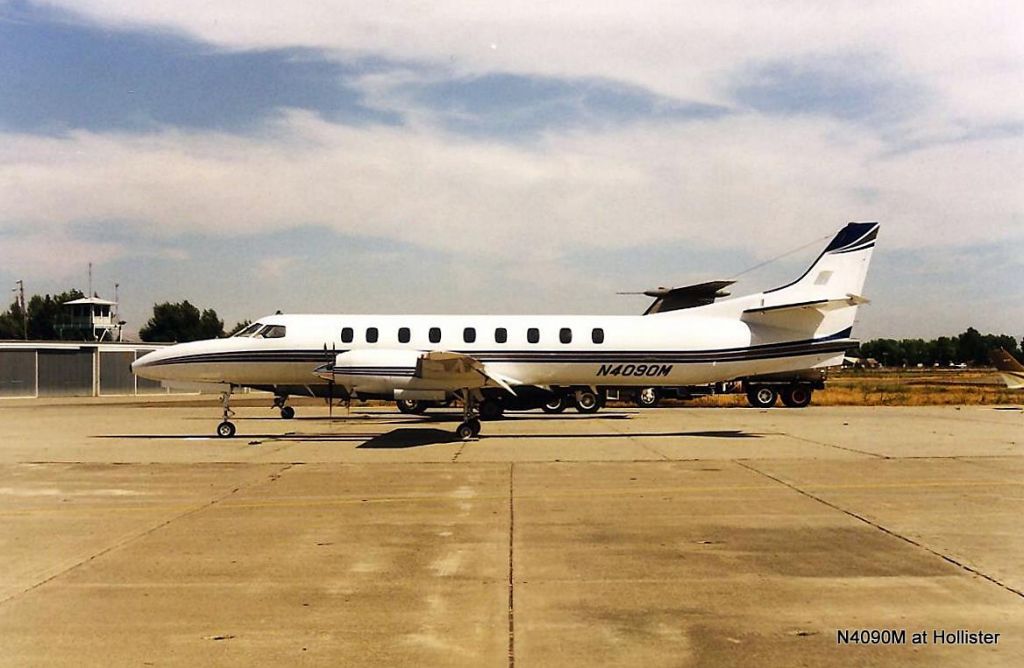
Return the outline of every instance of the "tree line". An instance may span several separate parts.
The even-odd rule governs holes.
[[[182,342],[230,336],[251,323],[247,320],[239,323],[229,330],[225,330],[223,321],[211,307],[201,310],[186,300],[178,303],[167,302],[154,305],[152,317],[139,329],[139,338],[146,342]],[[0,339],[61,340],[61,332],[58,326],[67,315],[62,306],[65,302],[85,297],[77,288],[54,295],[35,295],[30,299],[24,313],[17,300],[0,315]]]
[[[851,356],[874,359],[885,366],[901,366],[965,364],[983,366],[988,364],[989,351],[1001,346],[1020,360],[1024,346],[1024,341],[1007,334],[983,334],[971,327],[957,336],[932,339],[876,339],[867,341],[850,351]],[[152,317],[139,330],[140,340],[148,342],[184,342],[230,336],[251,323],[247,320],[238,323],[229,330],[225,330],[224,322],[212,308],[200,309],[186,300],[174,303],[166,302],[154,305]],[[16,301],[0,317],[0,339],[19,339],[54,340],[59,339],[58,323],[61,316],[61,303],[85,297],[81,291],[73,289],[56,295],[34,295],[28,303],[27,319]]]
[[[873,358],[884,366],[926,366],[958,364],[966,364],[974,366],[989,366],[989,353],[993,348],[1002,347],[1020,360],[1024,346],[1024,338],[1019,343],[1015,337],[1004,334],[982,334],[973,327],[969,327],[966,331],[954,337],[945,336],[930,340],[918,339],[875,339],[862,343],[852,354],[864,358]]]

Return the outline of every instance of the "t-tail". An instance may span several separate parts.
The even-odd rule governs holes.
[[[810,267],[795,281],[759,294],[759,303],[743,312],[743,319],[766,336],[787,332],[813,339],[829,338],[850,339],[858,305],[868,302],[862,294],[867,272],[880,225],[874,222],[851,222],[838,233]]]

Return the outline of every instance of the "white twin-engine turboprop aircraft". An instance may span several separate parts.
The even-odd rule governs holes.
[[[290,393],[343,398],[357,397],[440,403],[456,395],[463,401],[464,419],[457,431],[466,440],[480,434],[479,414],[499,414],[502,406],[536,407],[573,394],[580,409],[598,408],[601,388],[698,385],[838,365],[855,341],[850,337],[858,305],[867,301],[860,295],[879,228],[878,223],[850,223],[837,234],[809,269],[796,282],[761,293],[725,299],[675,300],[670,290],[643,316],[276,315],[263,318],[233,337],[174,345],[142,356],[132,367],[137,375],[157,380],[225,384],[228,389],[223,398],[224,418],[216,432],[223,437],[234,436],[229,400],[233,388],[246,386],[275,392],[283,416],[292,409],[282,403]],[[713,294],[727,281],[711,284]]]

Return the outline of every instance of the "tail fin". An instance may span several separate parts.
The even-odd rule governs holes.
[[[990,350],[990,360],[996,368],[1000,375],[1003,381],[1009,389],[1024,389],[1024,366],[1008,352],[1002,348]]]
[[[810,267],[796,281],[764,292],[758,306],[745,310],[742,318],[747,322],[773,328],[802,332],[814,337],[826,336],[848,338],[855,318],[857,306],[867,302],[861,295],[880,224],[874,222],[862,223],[850,222],[838,233]]]
[[[795,282],[766,291],[766,295],[771,294],[775,297],[774,302],[786,292],[785,302],[798,302],[824,298],[829,299],[845,298],[849,295],[860,296],[863,287],[879,227],[877,222],[860,223],[851,222],[838,233],[813,264]]]

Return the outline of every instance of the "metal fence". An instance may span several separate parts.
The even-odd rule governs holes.
[[[158,347],[151,344],[111,344],[56,342],[0,342],[0,398],[9,397],[98,396],[148,394],[164,394],[172,391],[159,382],[136,377],[131,371],[131,364],[138,358]]]

